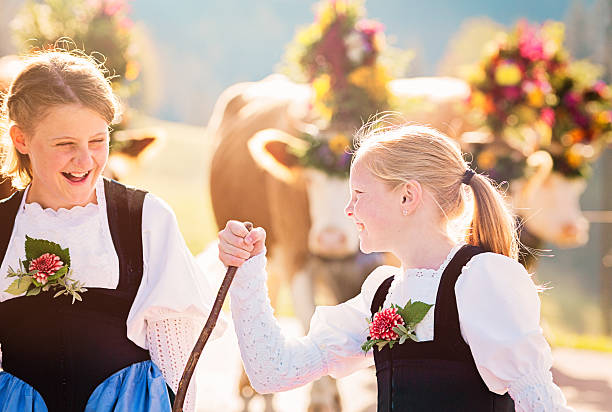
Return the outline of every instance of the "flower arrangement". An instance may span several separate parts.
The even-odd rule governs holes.
[[[112,76],[111,82],[115,91],[124,98],[128,97],[137,89],[140,70],[140,65],[136,58],[137,51],[133,39],[134,23],[128,18],[129,6],[125,0],[69,0],[57,1],[49,0],[37,1],[29,0],[11,24],[18,45],[28,52],[32,48],[53,48],[59,40],[66,45],[73,43],[74,47],[81,49],[87,54],[97,53],[101,54],[101,59]]]
[[[388,85],[392,72],[403,70],[409,60],[411,52],[402,52],[386,46],[384,27],[381,23],[365,18],[365,11],[360,0],[324,0],[317,5],[315,22],[298,32],[293,43],[287,49],[285,71],[290,73],[295,80],[311,83],[313,93],[312,108],[319,118],[318,126],[323,130],[319,135],[304,135],[303,137],[312,147],[299,153],[302,164],[320,169],[331,175],[348,176],[353,148],[351,142],[346,136],[359,128],[363,121],[380,112],[388,110],[392,104]],[[382,52],[394,54],[393,64],[383,59]]]
[[[313,107],[321,117],[332,124],[339,123],[359,126],[362,119],[366,119],[376,112],[389,109],[389,94],[386,86],[390,78],[387,69],[378,58],[385,45],[384,27],[380,22],[364,19],[364,10],[360,2],[348,0],[328,0],[318,4],[315,21],[309,26],[297,33],[294,43],[288,47],[287,58],[289,64],[302,80],[310,82],[314,91]]]
[[[332,137],[328,139],[326,136],[314,136],[310,134],[303,134],[302,137],[308,144],[304,149],[293,152],[299,159],[301,164],[306,167],[310,167],[321,170],[332,176],[344,177],[348,178],[352,156],[350,150],[351,142],[344,133],[334,133]]]
[[[15,270],[9,267],[7,278],[17,277],[5,291],[10,294],[32,296],[51,290],[56,291],[54,298],[63,295],[72,295],[72,303],[83,300],[80,294],[87,291],[80,282],[71,279],[70,258],[69,249],[62,249],[59,244],[41,239],[36,239],[26,236],[25,247],[26,259],[19,261],[19,268]]]
[[[373,315],[372,319],[367,319],[369,326],[369,334],[368,338],[361,347],[364,352],[367,352],[377,345],[379,351],[387,345],[391,348],[396,344],[404,344],[408,339],[419,342],[415,332],[417,324],[421,322],[433,305],[418,301],[412,303],[410,299],[404,307],[398,305],[392,304],[390,308],[385,309],[381,309]]]
[[[483,121],[498,144],[497,150],[489,151],[484,147],[475,156],[476,165],[481,169],[506,180],[521,174],[515,167],[508,170],[508,163],[527,156],[538,150],[546,150],[552,156],[554,170],[568,177],[584,176],[588,173],[589,165],[599,152],[612,139],[612,93],[609,86],[598,80],[597,68],[589,63],[572,61],[563,47],[564,27],[562,23],[548,22],[535,27],[522,20],[512,33],[501,36],[488,46],[486,57],[471,71],[468,81],[471,86],[469,105]]]

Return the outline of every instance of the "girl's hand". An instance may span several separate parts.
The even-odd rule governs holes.
[[[263,252],[265,247],[265,241],[266,233],[264,229],[260,227],[254,228],[249,232],[243,222],[231,220],[227,222],[225,228],[219,232],[219,257],[225,266],[234,266],[238,267],[251,257]]]

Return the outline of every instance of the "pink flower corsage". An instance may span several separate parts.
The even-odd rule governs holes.
[[[36,239],[26,236],[25,247],[26,256],[25,260],[19,260],[19,266],[17,270],[9,267],[7,277],[17,277],[4,292],[14,295],[20,295],[33,296],[51,290],[56,291],[54,298],[63,295],[72,295],[72,303],[83,300],[80,294],[87,291],[80,282],[71,279],[70,256],[68,248],[62,249],[59,244],[42,239]]]
[[[369,325],[369,335],[366,341],[361,348],[366,353],[376,345],[380,351],[387,343],[391,349],[395,343],[402,344],[408,339],[418,341],[415,331],[418,323],[422,321],[433,305],[418,301],[413,303],[410,299],[406,305],[402,307],[398,305],[392,304],[390,308],[385,309],[381,309],[373,315],[372,319],[366,319]]]

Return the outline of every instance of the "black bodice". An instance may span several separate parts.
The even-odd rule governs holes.
[[[460,249],[449,263],[442,274],[434,308],[434,340],[423,342],[407,341],[390,349],[387,345],[380,351],[374,346],[374,354],[378,386],[378,412],[431,412],[464,412],[514,411],[514,403],[508,394],[501,396],[489,391],[481,377],[477,369],[469,347],[461,336],[455,292],[455,284],[464,265],[475,255],[484,252],[479,248],[467,245]],[[374,297],[371,307],[372,315],[383,305],[393,278],[391,277],[382,282]],[[392,302],[402,305],[406,302]]]
[[[34,387],[42,396],[50,412],[83,411],[90,395],[98,385],[115,372],[134,363],[150,359],[148,351],[139,347],[127,338],[126,320],[141,281],[143,272],[142,241],[142,208],[146,192],[129,188],[114,181],[104,180],[109,225],[114,245],[119,258],[120,276],[117,289],[89,288],[82,296],[84,301],[72,303],[72,297],[63,295],[55,299],[51,292],[43,292],[36,296],[19,297],[0,303],[0,343],[2,347],[2,368]],[[16,214],[24,192],[18,192],[0,204],[0,220],[9,223],[0,227],[0,257],[4,258],[12,232]]]

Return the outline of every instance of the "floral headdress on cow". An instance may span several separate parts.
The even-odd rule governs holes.
[[[496,180],[510,180],[524,175],[525,159],[531,154],[540,150],[548,152],[552,158],[554,170],[568,177],[586,176],[590,163],[612,138],[612,111],[610,87],[598,79],[598,68],[585,61],[572,62],[563,46],[564,25],[557,22],[547,22],[539,26],[533,26],[521,20],[512,34],[501,36],[488,46],[486,57],[473,70],[469,79],[472,88],[469,104],[482,119],[493,138],[493,144],[476,145],[473,151],[475,165]]]
[[[386,84],[391,80],[389,67],[383,63],[379,57],[385,45],[384,27],[381,23],[364,18],[365,12],[361,1],[349,0],[328,0],[318,3],[315,22],[298,32],[293,43],[288,46],[286,59],[287,65],[286,69],[296,80],[309,82],[313,89],[313,108],[325,124],[324,128],[331,132],[326,137],[307,135],[303,136],[311,146],[297,154],[304,165],[318,168],[332,175],[348,175],[352,146],[347,135],[359,128],[362,123],[376,113],[389,109],[390,95]]]

